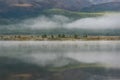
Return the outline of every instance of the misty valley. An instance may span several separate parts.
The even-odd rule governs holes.
[[[119,64],[120,56],[120,41],[0,41],[0,80],[120,80],[120,62]]]

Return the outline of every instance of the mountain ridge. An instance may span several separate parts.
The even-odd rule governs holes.
[[[103,0],[100,2],[99,0],[95,1],[92,0],[92,3],[91,0],[0,0],[0,18],[16,18],[20,17],[33,16],[40,14],[45,10],[50,9],[54,9],[54,8],[66,10],[76,12],[89,12],[104,11],[120,11],[120,5],[119,7],[120,3],[119,0],[109,0],[106,4],[106,2],[107,1]],[[97,2],[97,4],[94,4],[94,2]]]
[[[83,8],[82,11],[89,12],[94,12],[107,11],[120,11],[120,2],[108,2],[110,3],[106,3],[95,5],[93,5],[89,7]]]

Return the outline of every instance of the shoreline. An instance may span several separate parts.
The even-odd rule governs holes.
[[[49,36],[44,35],[44,36],[39,35],[41,36],[35,35],[0,35],[0,41],[119,41],[120,40],[120,36],[61,36],[63,37],[58,36],[54,35],[56,36],[51,35]]]

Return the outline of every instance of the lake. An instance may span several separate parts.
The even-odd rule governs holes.
[[[0,80],[17,80],[21,79],[22,80],[120,80],[120,41],[0,41]],[[20,74],[24,74],[24,76],[22,75]]]

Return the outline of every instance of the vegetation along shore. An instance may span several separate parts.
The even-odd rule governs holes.
[[[54,40],[52,41],[57,40],[63,41],[66,40],[74,40],[72,41],[77,40],[120,40],[120,36],[91,36],[85,35],[81,36],[74,34],[76,35],[67,35],[63,34],[53,35],[49,35],[43,34],[45,35],[0,35],[0,40],[3,41],[1,40],[6,40],[21,41],[27,41],[31,40],[36,41],[42,41],[46,40],[50,41]]]

